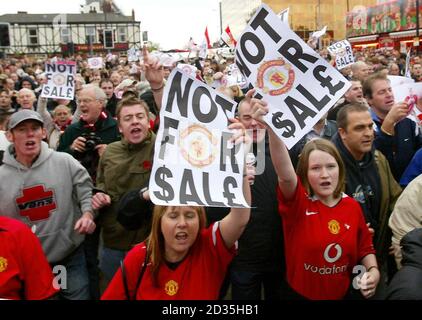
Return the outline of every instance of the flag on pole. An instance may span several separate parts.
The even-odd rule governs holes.
[[[232,34],[229,26],[227,26],[225,30],[226,33],[229,37],[231,43],[229,43],[229,47],[230,46],[234,45],[232,46],[236,47],[237,43]]]
[[[207,45],[208,50],[209,49],[211,48],[211,44],[210,41],[207,27],[206,26],[205,33],[205,37]]]

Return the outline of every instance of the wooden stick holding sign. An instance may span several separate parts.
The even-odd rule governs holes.
[[[149,192],[151,199],[155,204],[164,205],[179,205],[233,207],[249,207],[243,195],[244,145],[232,143],[232,139],[243,138],[245,130],[239,131],[241,123],[231,123],[230,119],[234,118],[236,103],[217,92],[208,86],[176,68],[171,72],[165,87],[162,107],[160,113],[160,128],[157,135],[153,165],[149,187]],[[236,129],[235,133],[226,129]]]
[[[239,40],[236,50],[236,63],[240,71],[246,76],[251,88],[255,86],[258,97],[264,97],[269,104],[270,111],[264,118],[280,139],[284,141],[289,149],[304,136],[350,87],[350,83],[334,68],[307,45],[284,23],[277,16],[267,5],[261,5],[257,10]]]

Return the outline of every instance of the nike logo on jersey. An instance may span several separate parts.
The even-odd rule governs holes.
[[[315,212],[306,210],[305,214],[308,216],[318,214],[318,212]]]

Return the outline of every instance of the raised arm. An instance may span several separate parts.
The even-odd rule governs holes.
[[[220,223],[220,231],[223,239],[227,248],[231,248],[234,244],[240,237],[244,230],[249,220],[250,216],[250,208],[232,208],[229,214],[222,219]],[[243,125],[236,119],[230,119],[233,123],[229,125],[229,129],[235,130],[235,134],[234,134],[232,139],[237,141],[241,140],[244,141],[245,135],[245,129]],[[244,197],[249,206],[251,205],[251,196],[250,187],[247,175],[244,174],[243,183],[243,193]]]
[[[52,118],[50,114],[47,109],[47,103],[48,99],[47,98],[39,97],[37,105],[37,111],[41,116],[44,122],[44,128],[46,128],[49,134],[54,126],[54,123]]]
[[[268,104],[265,101],[253,98],[252,97],[256,90],[250,90],[246,95],[246,99],[251,99],[252,110],[254,119],[266,127],[268,133],[271,158],[278,177],[278,183],[281,191],[285,199],[290,199],[295,194],[297,183],[297,177],[287,149],[283,141],[279,139],[273,131],[265,122],[262,117],[269,112]]]
[[[162,98],[163,94],[164,86],[164,76],[163,67],[157,58],[150,56],[145,45],[142,52],[143,54],[143,64],[145,76],[151,87],[153,94],[155,102],[159,110],[161,109]]]

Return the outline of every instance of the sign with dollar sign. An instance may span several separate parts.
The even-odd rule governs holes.
[[[268,104],[269,111],[263,118],[268,125],[290,150],[304,135],[311,131],[313,127],[344,94],[351,85],[349,81],[291,30],[267,5],[262,4],[251,18],[244,31],[239,38],[235,53],[237,67],[244,76],[249,87],[254,87],[256,94],[260,95]],[[350,62],[344,58],[342,63]],[[322,29],[320,36],[326,31]]]
[[[294,137],[294,134],[296,129],[295,125],[292,121],[287,119],[285,120],[282,119],[283,113],[281,112],[276,112],[278,113],[274,113],[272,118],[272,122],[275,127],[279,129],[286,129],[283,131],[281,131],[282,136],[286,138]]]
[[[197,80],[194,74],[185,72],[179,68],[175,68],[170,75],[164,89],[162,107],[160,111],[160,126],[155,143],[154,158],[149,187],[149,192],[152,202],[157,205],[176,206],[180,205],[224,207],[248,207],[243,192],[244,148],[243,143],[233,144],[231,140],[235,132],[231,132],[227,127],[230,123],[229,119],[235,116],[236,103],[202,82]]]

